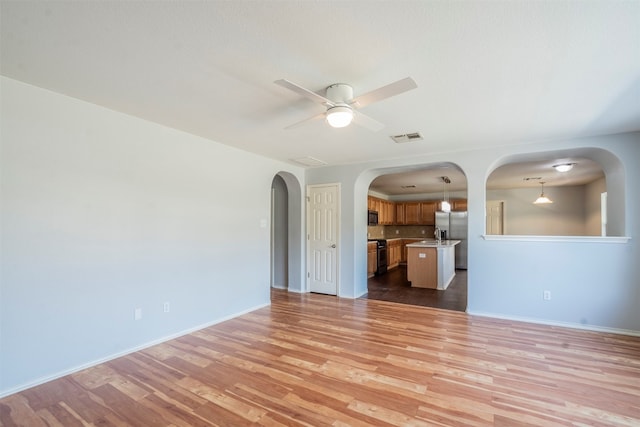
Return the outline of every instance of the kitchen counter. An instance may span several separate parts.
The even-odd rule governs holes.
[[[423,240],[415,243],[407,244],[407,247],[431,247],[440,248],[453,247],[461,242],[460,240],[443,240],[439,242],[435,240]]]
[[[461,242],[458,240],[445,240],[438,242],[435,240],[425,240],[414,243],[407,244],[407,277],[413,287],[429,288],[433,289],[444,290],[448,287],[455,275],[455,246]]]

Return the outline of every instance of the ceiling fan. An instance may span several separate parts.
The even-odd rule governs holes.
[[[377,131],[383,128],[383,124],[357,111],[358,109],[416,88],[417,84],[412,78],[408,77],[353,98],[353,89],[350,85],[341,83],[332,84],[325,89],[325,97],[290,81],[283,79],[273,82],[326,107],[326,111],[286,127],[285,129],[294,128],[316,119],[325,118],[330,126],[339,128],[348,126],[352,121],[357,124],[373,131]]]

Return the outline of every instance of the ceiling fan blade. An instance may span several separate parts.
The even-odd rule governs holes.
[[[323,112],[298,122],[288,126],[283,129],[289,130],[287,129],[293,129],[301,126],[311,121],[324,118],[326,114],[327,113]]]
[[[322,103],[327,106],[334,106],[334,103],[328,99],[314,92],[296,84],[285,79],[275,80],[274,83],[277,84],[313,101]]]
[[[381,123],[373,119],[366,115],[355,110],[353,110],[354,115],[353,122],[354,123],[360,126],[370,130],[376,132],[384,128],[384,124]]]
[[[417,85],[411,77],[408,77],[403,79],[379,88],[355,98],[351,103],[355,108],[361,108],[371,104],[394,96],[413,89],[417,88]]]

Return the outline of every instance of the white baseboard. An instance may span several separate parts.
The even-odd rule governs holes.
[[[640,336],[640,331],[636,331],[632,330],[606,327],[594,325],[587,325],[578,323],[566,322],[561,322],[541,319],[507,315],[492,313],[471,311],[467,310],[466,314],[477,316],[508,320],[537,324],[578,329],[596,332],[613,333],[613,334],[633,336]]]
[[[139,345],[77,366],[31,381],[9,389],[0,391],[0,399],[5,397],[45,383],[95,366],[118,358],[153,346],[194,332],[234,318],[242,315],[271,305],[270,303],[266,303],[212,321],[160,338]]]

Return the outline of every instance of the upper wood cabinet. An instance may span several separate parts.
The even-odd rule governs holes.
[[[404,225],[406,224],[405,215],[405,204],[403,203],[395,203],[395,224],[400,225]]]
[[[395,203],[390,201],[385,200],[369,196],[368,199],[368,209],[378,211],[378,225],[391,225],[395,223]]]
[[[384,225],[391,225],[395,224],[395,202],[385,201],[383,203],[383,209],[385,213],[384,217],[385,220]]]
[[[404,225],[420,225],[420,202],[404,202],[405,216],[405,220]]]
[[[453,211],[467,211],[467,200],[465,199],[456,199],[451,201],[452,212]]]
[[[439,201],[426,201],[424,202],[420,202],[420,220],[419,225],[435,225],[435,213],[439,205]]]
[[[370,196],[368,198],[368,209],[378,211],[378,225],[435,225],[435,212],[439,210],[441,202],[436,200],[424,201],[393,202]],[[453,211],[467,211],[467,199],[453,199],[451,203]]]

